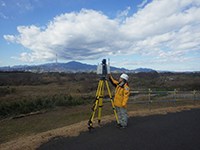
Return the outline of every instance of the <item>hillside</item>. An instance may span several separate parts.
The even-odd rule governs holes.
[[[71,61],[67,63],[57,63],[57,69],[55,69],[56,64],[54,63],[43,64],[35,66],[36,65],[30,66],[26,65],[22,65],[10,67],[0,67],[0,71],[25,71],[23,70],[34,72],[53,72],[57,71],[62,72],[89,72],[97,69],[97,65],[93,65],[81,63],[76,61]],[[117,71],[124,72],[122,71],[135,72],[155,72],[155,70],[146,68],[139,68],[134,70],[130,70],[125,68],[119,68],[111,66],[110,69],[112,71]]]

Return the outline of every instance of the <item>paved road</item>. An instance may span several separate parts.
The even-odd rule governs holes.
[[[79,149],[84,150],[137,150],[194,150],[200,150],[200,109],[193,109],[193,110],[176,113],[170,113],[166,115],[156,115],[144,117],[135,117],[129,118],[129,123],[128,128],[124,129],[117,129],[114,122],[109,123],[100,128],[95,128],[90,134],[87,132],[83,132],[77,137],[57,138],[48,142],[41,146],[38,150],[75,150]]]

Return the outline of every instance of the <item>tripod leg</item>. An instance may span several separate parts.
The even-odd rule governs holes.
[[[96,99],[95,103],[93,105],[92,111],[93,111],[91,116],[88,122],[89,127],[88,128],[90,133],[91,129],[93,129],[92,124],[93,126],[93,121],[95,114],[95,112],[97,108],[98,103],[98,99]]]
[[[96,95],[96,99],[93,105],[92,111],[93,111],[91,116],[88,122],[89,127],[88,128],[90,133],[91,129],[93,129],[92,124],[93,126],[93,120],[95,115],[95,111],[96,111],[99,100],[99,94],[101,90],[102,83],[100,79],[99,83]]]
[[[103,106],[102,103],[103,105],[103,100],[104,86],[104,80],[102,80],[101,89],[100,87],[99,96],[99,111],[98,118],[98,122],[100,125],[101,117],[101,110]]]
[[[98,98],[100,89],[101,89],[101,81],[99,81],[98,87],[96,93],[95,100],[93,104],[92,110],[94,111],[94,107],[96,106],[96,102],[97,98],[99,100]]]
[[[109,95],[112,105],[114,113],[116,118],[117,124],[119,124],[118,116],[117,115],[114,104],[111,94],[108,84],[107,79],[106,82],[105,80],[106,84]]]

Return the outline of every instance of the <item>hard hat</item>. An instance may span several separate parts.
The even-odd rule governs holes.
[[[128,76],[128,75],[123,73],[120,77],[123,79],[125,79],[127,82],[129,77]]]

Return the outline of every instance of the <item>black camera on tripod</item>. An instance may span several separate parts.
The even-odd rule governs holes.
[[[99,74],[105,77],[107,74],[110,74],[110,64],[107,65],[106,63],[106,59],[103,59],[102,62],[102,64],[98,64],[97,69],[97,74]]]

